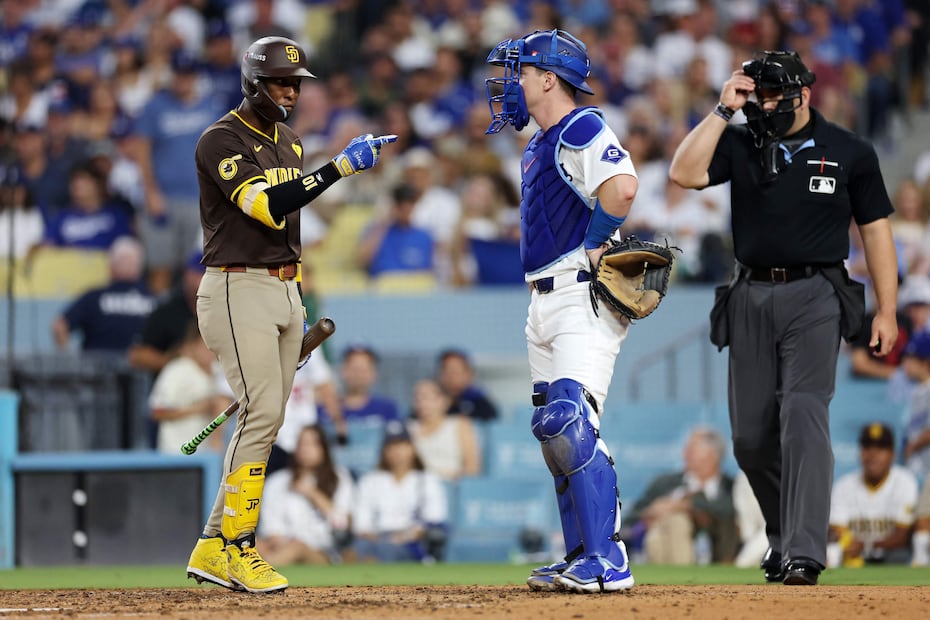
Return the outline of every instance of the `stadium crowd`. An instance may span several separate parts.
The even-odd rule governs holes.
[[[520,153],[530,127],[510,140],[487,140],[486,55],[500,40],[538,29],[566,28],[590,44],[593,95],[584,102],[601,108],[634,162],[641,186],[625,231],[664,240],[683,249],[679,280],[721,282],[731,269],[728,193],[724,190],[687,191],[668,181],[669,162],[682,137],[717,103],[719,85],[758,49],[797,49],[817,76],[813,105],[830,120],[870,138],[882,152],[893,152],[910,115],[928,108],[927,57],[930,46],[930,4],[921,0],[553,0],[532,3],[508,0],[23,0],[1,4],[0,34],[0,256],[23,266],[58,247],[120,256],[130,236],[141,244],[141,263],[129,280],[113,274],[113,286],[146,302],[110,306],[129,315],[135,335],[119,331],[120,347],[136,367],[158,374],[186,336],[192,278],[198,278],[199,222],[194,147],[205,126],[241,101],[239,57],[249,42],[263,35],[282,35],[302,42],[317,80],[307,80],[291,125],[302,138],[306,170],[313,170],[362,131],[398,135],[397,148],[384,151],[380,165],[351,184],[339,184],[302,212],[304,255],[320,283],[385,282],[399,273],[421,277],[429,286],[466,287],[523,281],[512,267],[518,259]],[[413,452],[408,465],[394,465],[385,448],[378,475],[351,481],[323,434],[305,433],[298,463],[279,478],[281,500],[298,516],[313,504],[320,528],[333,527],[324,549],[307,549],[307,561],[332,561],[344,539],[351,485],[387,485],[391,467],[416,473],[427,465]],[[430,489],[440,496],[447,480],[482,473],[475,429],[497,415],[492,404],[450,392],[440,374],[417,388],[422,417],[384,443],[418,446],[438,427],[437,440],[466,435],[456,471],[431,470]],[[897,186],[888,188],[897,209],[892,217],[904,286],[930,286],[930,148]],[[358,348],[341,359],[342,411],[351,425],[366,416],[398,421],[397,406],[377,398],[378,411],[368,409],[378,359],[373,350]],[[906,349],[907,341],[929,327],[925,318],[909,322],[893,365],[867,376],[890,378],[902,357],[930,358],[929,344]],[[94,320],[76,303],[55,326],[58,345],[66,348],[70,329],[91,334]],[[362,557],[398,557],[399,550],[384,550],[388,535],[367,517]],[[427,530],[413,531],[405,521],[402,542],[422,541],[410,558],[433,557]],[[159,391],[157,408],[163,420],[173,419],[168,411],[215,401],[209,389],[196,404],[176,402]],[[930,520],[925,489],[916,537],[925,546]],[[902,309],[930,305],[930,293],[902,299]],[[288,533],[269,527],[265,544],[274,549]],[[849,271],[864,275],[854,237]],[[445,352],[473,373],[465,353]],[[429,453],[449,457],[443,445],[432,444]],[[447,412],[470,420],[447,424]],[[169,322],[179,333],[162,333]],[[927,562],[925,548],[914,559]]]

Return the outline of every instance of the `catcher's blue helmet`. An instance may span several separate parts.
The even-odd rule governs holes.
[[[518,131],[527,125],[529,117],[519,80],[521,65],[528,64],[552,72],[576,89],[589,94],[595,94],[585,80],[590,73],[590,60],[584,43],[564,30],[555,29],[546,31],[536,31],[520,39],[503,41],[492,50],[487,59],[487,63],[504,67],[504,77],[486,79],[487,95],[492,116],[492,122],[486,133],[498,133],[509,121]],[[500,111],[495,111],[495,103],[501,106]]]

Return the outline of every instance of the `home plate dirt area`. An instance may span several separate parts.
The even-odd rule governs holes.
[[[626,592],[597,595],[558,593],[533,593],[523,586],[381,586],[293,588],[279,594],[257,595],[235,593],[211,586],[182,589],[56,590],[0,591],[0,620],[11,618],[49,619],[144,618],[199,620],[242,620],[256,618],[293,619],[460,619],[467,618],[522,620],[606,620],[614,618],[654,619],[685,618],[696,620],[791,618],[842,619],[863,618],[908,619],[926,617],[930,606],[930,588],[917,586],[820,586],[814,587],[756,586],[673,586],[645,584]]]

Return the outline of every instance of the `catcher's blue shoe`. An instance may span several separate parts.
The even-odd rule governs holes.
[[[554,577],[555,586],[560,589],[583,593],[597,593],[619,591],[632,588],[635,582],[630,569],[625,548],[622,542],[618,542],[619,553],[611,552],[611,556],[618,556],[614,559],[601,556],[583,556],[575,560],[560,574]]]
[[[533,569],[530,576],[526,582],[530,589],[536,591],[554,591],[559,589],[556,585],[554,579],[568,567],[568,563],[564,561],[560,561],[555,563],[543,566]]]

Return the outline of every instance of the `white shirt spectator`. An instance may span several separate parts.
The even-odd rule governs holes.
[[[300,433],[303,428],[317,423],[318,415],[315,391],[317,387],[333,380],[332,370],[321,351],[317,351],[309,359],[295,374],[293,386],[285,407],[285,417],[275,443],[282,449],[292,454],[296,448]]]
[[[276,471],[267,477],[262,496],[263,508],[257,534],[262,537],[278,536],[295,538],[311,548],[334,552],[336,548],[333,531],[347,528],[354,498],[354,484],[350,473],[344,467],[336,466],[338,484],[332,498],[333,508],[328,518],[323,516],[305,496],[293,490],[292,485],[293,472],[289,469]]]
[[[398,481],[389,471],[375,470],[366,474],[360,479],[353,517],[353,530],[358,534],[377,534],[402,531],[424,523],[443,523],[449,518],[445,490],[439,478],[430,472],[414,470]]]

